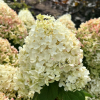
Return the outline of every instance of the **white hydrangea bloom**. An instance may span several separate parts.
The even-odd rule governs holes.
[[[18,69],[12,66],[8,65],[0,65],[0,92],[1,92],[5,93],[7,97],[15,97],[15,94],[16,92],[14,88],[16,88],[16,83],[14,81],[14,77],[13,77],[15,73],[16,73]]]
[[[28,32],[30,31],[31,27],[31,26],[35,24],[35,20],[31,13],[28,9],[24,9],[22,10],[18,13],[18,17],[23,21],[26,27]]]
[[[40,93],[40,91],[46,83],[47,86],[55,81],[59,81],[59,87],[64,86],[65,91],[69,90],[73,91],[74,90],[79,90],[85,86],[90,79],[88,75],[89,74],[88,70],[84,67],[83,68],[82,62],[83,56],[83,52],[80,48],[80,43],[73,33],[68,29],[60,22],[56,20],[52,17],[44,15],[38,15],[37,18],[36,25],[32,27],[31,32],[30,30],[29,36],[26,37],[25,42],[25,46],[24,44],[22,49],[22,47],[19,48],[19,52],[18,59],[19,57],[20,70],[18,74],[18,79],[17,77],[16,82],[20,91],[19,94],[20,95],[27,95],[29,91],[34,92],[32,93],[36,92]]]
[[[69,29],[73,32],[76,30],[75,25],[71,19],[71,15],[70,14],[66,14],[61,16],[56,20],[58,20]]]

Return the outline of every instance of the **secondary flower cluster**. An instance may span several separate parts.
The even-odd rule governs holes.
[[[0,92],[6,93],[4,94],[8,97],[16,97],[15,93],[16,95],[16,83],[14,81],[14,77],[15,79],[14,75],[17,71],[19,69],[12,66],[8,65],[0,65]]]
[[[11,43],[15,44],[19,44],[22,45],[24,41],[25,35],[26,37],[27,32],[26,27],[25,29],[24,25],[18,17],[15,11],[10,8],[6,3],[2,2],[0,2],[0,37],[8,39]]]
[[[20,11],[18,15],[18,17],[24,22],[25,28],[26,26],[28,33],[30,31],[31,27],[31,26],[35,24],[35,20],[31,13],[28,9],[24,9]]]
[[[7,39],[4,39],[0,38],[0,64],[7,64],[15,66],[17,66],[18,63],[18,59],[17,55],[18,53],[17,49],[16,49],[12,46],[10,44]]]
[[[100,63],[100,53],[99,55],[100,49],[100,42],[99,44],[100,40],[100,32],[99,34],[100,30],[100,18],[96,19],[97,18],[93,19],[92,19],[86,22],[87,23],[82,23],[80,26],[80,27],[76,33],[77,38],[79,39],[82,44],[82,48],[84,52],[84,55],[86,59],[86,64],[87,62],[88,66],[90,66],[94,68],[98,68],[96,67],[100,68],[96,65],[99,65]]]
[[[71,19],[71,15],[70,14],[66,14],[62,16],[57,19],[69,29],[73,32],[75,32],[76,28],[75,29],[75,24],[73,23]]]
[[[60,22],[56,20],[52,17],[44,15],[39,15],[37,16],[36,25],[34,26],[32,26],[32,28],[29,34],[30,35],[26,37],[25,42],[25,46],[24,44],[22,49],[22,47],[19,48],[19,52],[18,59],[19,57],[20,70],[16,81],[17,85],[20,90],[19,94],[22,95],[27,95],[29,91],[34,94],[34,92],[36,92],[40,93],[40,91],[46,83],[47,86],[55,81],[59,81],[59,87],[60,87],[64,86],[64,90],[66,91],[71,90],[69,91],[79,90],[85,86],[90,80],[89,75],[89,71],[84,67],[83,66],[82,62],[83,56],[83,52],[80,48],[80,44],[79,40],[75,37],[75,34],[74,34]]]
[[[77,38],[80,40],[82,48],[84,52],[84,62],[87,66],[87,67],[90,71],[90,75],[92,80],[91,81],[88,86],[89,89],[90,87],[89,91],[90,93],[96,95],[99,99],[100,95],[100,91],[99,87],[100,79],[99,80],[100,72],[100,18],[96,19],[97,18],[93,19],[92,19],[86,22],[87,23],[82,23],[80,26],[80,27],[76,33]]]

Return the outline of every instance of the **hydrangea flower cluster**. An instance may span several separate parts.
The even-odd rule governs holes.
[[[75,32],[76,31],[75,24],[73,23],[71,19],[71,15],[70,14],[66,14],[62,16],[57,19],[58,20],[63,24],[69,29],[73,32]]]
[[[19,49],[19,55],[18,55],[20,67],[20,72],[17,74],[19,75],[17,79],[18,80],[17,85],[19,89],[20,87],[20,93],[18,94],[22,94],[26,95],[29,91],[32,93],[36,92],[40,93],[40,91],[46,83],[47,86],[49,86],[49,83],[53,83],[55,81],[59,81],[59,87],[61,87],[63,86],[65,91],[71,90],[69,91],[79,90],[85,86],[90,80],[89,76],[89,72],[84,66],[83,68],[82,60],[83,56],[83,52],[80,48],[80,43],[79,41],[71,31],[65,27],[62,23],[58,21],[53,17],[45,15],[38,15],[37,17],[36,24],[37,25],[33,26],[29,34],[30,35],[26,37],[25,41],[25,45],[23,45],[23,49],[21,46]]]
[[[98,66],[100,63],[100,42],[99,44],[100,40],[100,32],[99,34],[100,30],[100,18],[96,19],[97,18],[93,19],[92,19],[86,22],[87,23],[82,23],[80,26],[80,27],[76,33],[77,38],[80,40],[82,46],[83,52],[84,50],[84,55],[86,59],[86,63],[93,68],[99,68],[99,66]]]
[[[77,38],[80,40],[82,47],[82,48],[84,52],[84,63],[88,66],[86,67],[90,70],[90,74],[92,79],[90,83],[89,82],[89,87],[87,88],[90,88],[89,91],[91,94],[95,94],[96,96],[100,97],[100,91],[99,87],[100,81],[99,77],[100,75],[100,18],[96,19],[97,18],[93,19],[92,19],[86,22],[87,23],[82,23],[80,26],[80,27],[76,33]]]
[[[16,93],[15,89],[16,87],[16,83],[14,81],[14,77],[15,79],[14,75],[17,71],[18,70],[17,66],[16,68],[9,65],[0,65],[0,92],[6,93],[5,94],[6,96],[10,98],[12,97],[16,97],[15,93]]]
[[[18,17],[15,11],[10,8],[6,3],[2,2],[0,2],[0,37],[5,38],[12,42],[14,44],[18,44],[22,45],[24,41],[25,36],[26,38],[27,32],[27,31],[24,25]]]
[[[0,64],[8,64],[13,66],[17,66],[18,64],[18,56],[17,55],[18,53],[17,49],[10,45],[10,44],[7,39],[4,39],[0,38]]]
[[[26,27],[28,32],[30,31],[31,27],[31,26],[35,24],[35,20],[31,13],[28,9],[24,9],[19,12],[18,16],[24,23]]]

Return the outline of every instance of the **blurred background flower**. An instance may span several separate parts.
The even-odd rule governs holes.
[[[20,10],[20,12],[18,14],[18,16],[22,21],[27,29],[28,34],[31,28],[31,26],[35,24],[35,20],[31,13],[28,9],[24,9]]]
[[[86,22],[81,24],[76,33],[76,37],[80,40],[81,44],[81,48],[83,49],[84,57],[83,64],[84,62],[84,64],[90,72],[91,79],[92,79],[88,86],[87,85],[88,92],[89,92],[94,95],[98,98],[100,98],[100,91],[99,87],[100,81],[99,83],[100,79],[100,18],[96,18],[92,19]]]
[[[25,36],[26,38],[27,32],[27,31],[24,25],[24,23],[22,23],[20,19],[19,20],[18,16],[15,11],[10,8],[6,3],[2,2],[0,2],[0,37],[8,39],[11,44],[15,46],[18,45],[23,45],[24,41]]]

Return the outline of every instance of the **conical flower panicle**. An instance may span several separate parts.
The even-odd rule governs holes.
[[[22,45],[24,41],[25,36],[26,38],[27,32],[27,31],[24,25],[18,17],[18,16],[15,11],[10,8],[6,3],[2,2],[0,2],[0,37],[8,39],[11,43],[12,41],[12,44],[16,45],[17,44]]]
[[[18,74],[18,80],[16,80],[16,82],[19,88],[19,95],[27,95],[29,92],[34,94],[34,92],[36,92],[40,93],[40,91],[46,83],[47,86],[49,86],[49,83],[53,83],[55,81],[59,81],[59,87],[61,87],[63,86],[65,91],[69,91],[67,90],[73,91],[82,89],[90,80],[89,75],[89,71],[84,67],[83,66],[82,62],[83,56],[83,52],[80,48],[80,43],[79,41],[71,31],[65,27],[62,23],[58,21],[53,17],[45,15],[38,15],[37,18],[35,26],[33,26],[29,34],[30,35],[26,37],[24,46],[19,48],[19,52],[18,59],[19,57],[20,70]]]
[[[87,23],[82,23],[80,26],[80,27],[76,33],[77,38],[80,40],[82,46],[83,52],[84,50],[84,55],[86,59],[86,61],[89,67],[90,66],[92,67],[95,68],[97,64],[99,59],[98,58],[99,56],[100,46],[99,42],[100,44],[100,35],[99,30],[100,32],[100,18],[96,19],[97,18],[93,19],[92,19],[86,22]]]
[[[83,49],[84,56],[84,60],[83,63],[87,65],[85,66],[89,69],[91,78],[91,82],[89,82],[87,89],[90,93],[97,96],[97,100],[98,99],[100,98],[100,91],[99,87],[100,81],[100,18],[96,18],[92,19],[86,22],[81,24],[79,29],[78,29],[76,33],[76,37],[80,40],[82,49]],[[94,99],[96,100],[96,98]]]

